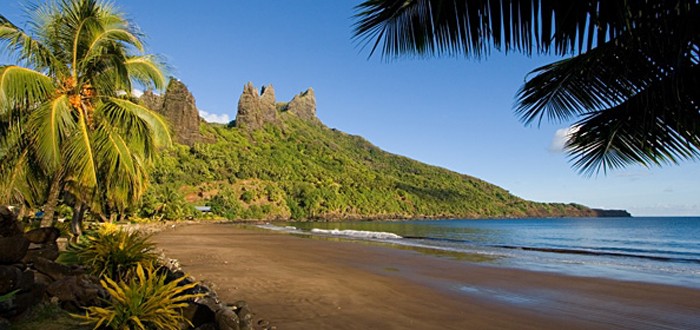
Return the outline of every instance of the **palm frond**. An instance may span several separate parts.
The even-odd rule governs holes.
[[[0,66],[0,116],[13,108],[28,109],[46,100],[54,91],[53,81],[48,77],[41,73],[27,68],[16,66]]]
[[[163,65],[157,61],[156,57],[148,55],[143,56],[136,56],[128,58],[125,63],[130,77],[147,88],[154,88],[160,90],[166,89],[166,79],[162,69]]]
[[[108,201],[120,210],[124,209],[139,199],[145,192],[148,175],[146,170],[142,163],[138,154],[139,149],[129,145],[125,139],[114,129],[107,127],[103,127],[95,131],[94,140],[95,155],[99,161],[100,183],[106,195]],[[109,125],[106,121],[102,125]]]
[[[664,70],[636,47],[627,47],[629,43],[618,38],[583,54],[543,66],[534,70],[530,73],[535,75],[532,79],[528,80],[518,93],[516,112],[524,123],[529,124],[536,120],[540,122],[546,115],[548,120],[554,122],[563,122],[592,111],[603,110],[618,105],[645,88],[664,75]]]
[[[0,15],[0,44],[5,43],[7,46],[6,51],[15,56],[22,61],[26,61],[40,70],[52,68],[57,62],[51,51],[40,41],[30,35],[12,23],[4,16]]]
[[[164,147],[170,146],[172,142],[168,125],[162,117],[153,111],[143,106],[134,103],[128,100],[116,98],[108,98],[99,109],[99,113],[115,126],[124,127],[129,127],[129,132],[123,134],[135,134],[135,137],[142,139],[153,137],[154,145],[150,148],[163,146]]]
[[[27,124],[31,140],[36,152],[39,162],[47,171],[52,172],[59,167],[62,161],[62,143],[75,130],[75,124],[72,118],[72,114],[73,110],[66,95],[61,95],[42,104],[34,111],[30,115]]]
[[[42,172],[30,160],[32,155],[30,149],[27,145],[22,125],[17,122],[7,124],[0,139],[0,177],[4,178],[0,182],[0,200],[10,203],[26,203],[30,205],[35,205],[41,201],[41,192],[45,185],[42,185]]]
[[[82,111],[77,111],[78,117],[74,133],[67,138],[63,152],[63,158],[65,162],[65,167],[69,169],[73,180],[75,180],[77,185],[90,189],[94,188],[98,182],[96,160],[93,148],[93,143],[87,121]]]
[[[639,15],[684,17],[697,6],[697,0],[655,1],[620,1],[498,0],[367,0],[356,6],[354,30],[354,39],[364,46],[371,45],[370,56],[380,47],[384,57],[393,58],[401,55],[436,56],[444,55],[455,56],[460,55],[477,58],[487,55],[492,47],[507,52],[516,51],[528,54],[553,52],[560,55],[579,53],[626,33],[640,23],[634,19]]]
[[[571,137],[566,146],[574,166],[584,173],[589,175],[635,163],[647,166],[677,163],[681,160],[697,159],[700,155],[700,93],[700,69],[697,67],[678,76],[667,78],[650,86],[616,107],[587,114],[576,124],[577,130]]]

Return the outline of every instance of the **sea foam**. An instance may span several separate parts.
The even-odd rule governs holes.
[[[387,239],[401,239],[402,237],[393,233],[387,232],[362,231],[358,230],[339,230],[337,229],[329,230],[314,228],[310,230],[313,233],[330,235],[337,236],[341,236],[357,238]]]

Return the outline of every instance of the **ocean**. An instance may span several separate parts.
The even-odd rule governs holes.
[[[619,280],[637,281],[700,288],[700,217],[634,217],[630,218],[572,218],[538,219],[440,220],[355,222],[331,223],[315,222],[293,223],[286,226],[264,225],[264,228],[309,236],[326,238],[339,237],[394,245],[440,256],[464,255],[466,262],[479,262],[491,265],[560,273],[578,276],[609,278]]]

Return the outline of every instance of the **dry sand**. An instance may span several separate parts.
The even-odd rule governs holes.
[[[180,260],[184,270],[198,279],[213,282],[220,297],[227,302],[246,300],[251,306],[256,318],[268,320],[279,329],[616,329],[700,329],[700,290],[670,286],[569,276],[496,267],[369,244],[354,242],[312,239],[232,225],[201,224],[184,226],[156,234],[155,240],[168,256]]]

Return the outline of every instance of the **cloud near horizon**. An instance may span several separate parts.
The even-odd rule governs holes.
[[[556,130],[556,131],[548,149],[550,152],[559,153],[565,152],[564,151],[567,139],[570,135],[578,130],[578,128],[573,126],[571,127],[563,128]]]
[[[218,114],[210,113],[206,111],[199,109],[199,115],[206,121],[210,123],[221,123],[226,124],[230,122],[230,119],[228,114]]]

